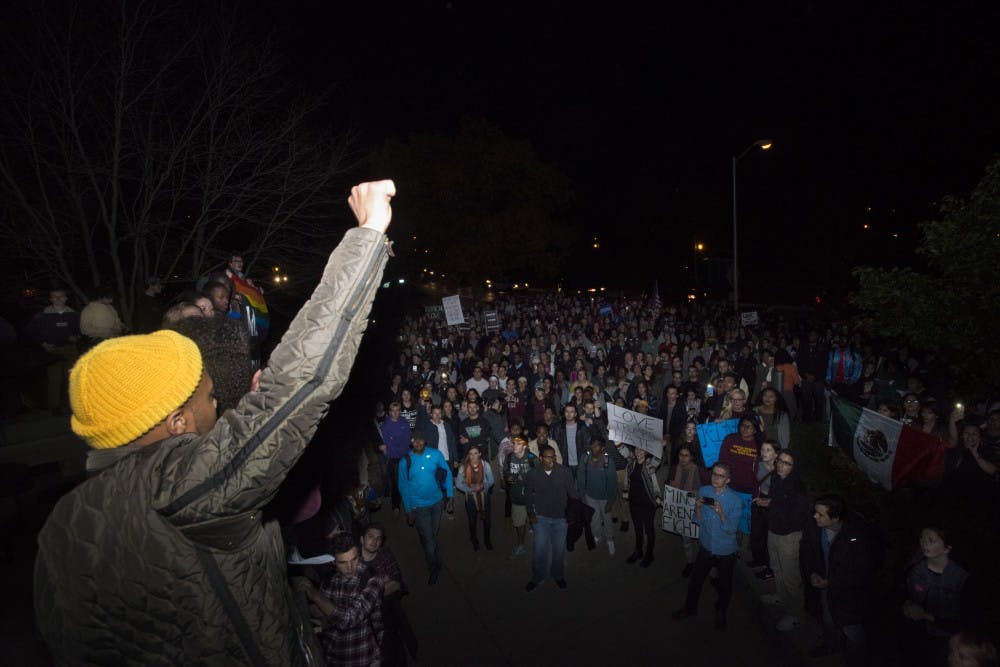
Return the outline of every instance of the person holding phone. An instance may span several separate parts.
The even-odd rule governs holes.
[[[743,501],[728,486],[732,474],[728,464],[717,462],[711,469],[711,484],[700,487],[695,514],[695,521],[699,526],[700,546],[689,582],[685,605],[671,615],[677,621],[696,615],[698,603],[704,582],[713,567],[717,569],[718,576],[714,583],[719,594],[715,606],[715,626],[718,631],[726,628],[726,611],[732,595],[732,577],[738,548],[737,533],[743,510]]]

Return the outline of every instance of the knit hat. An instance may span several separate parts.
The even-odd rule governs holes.
[[[97,345],[79,359],[70,372],[69,392],[72,409],[71,429],[93,448],[102,449],[113,448],[129,444],[156,426],[172,411],[181,407],[190,399],[200,383],[203,369],[201,355],[197,346],[192,340],[174,331],[163,330],[150,334],[113,338]]]

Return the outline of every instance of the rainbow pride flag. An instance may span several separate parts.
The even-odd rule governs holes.
[[[267,304],[261,291],[249,282],[234,274],[230,276],[232,282],[234,295],[240,295],[246,306],[243,315],[246,319],[251,336],[256,336],[262,341],[266,338],[269,331],[269,318]]]

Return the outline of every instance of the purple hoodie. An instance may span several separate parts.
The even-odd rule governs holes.
[[[381,426],[383,442],[387,445],[387,457],[391,459],[398,459],[407,455],[410,451],[411,435],[411,429],[407,420],[401,417],[395,421],[389,416]]]

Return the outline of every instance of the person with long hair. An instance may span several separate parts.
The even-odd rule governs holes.
[[[623,495],[628,501],[629,509],[635,528],[635,550],[625,561],[630,564],[641,558],[640,566],[646,568],[652,563],[655,538],[653,519],[657,508],[662,506],[662,494],[656,478],[656,470],[659,464],[658,459],[644,450],[636,447],[633,456],[629,457],[625,470]],[[645,552],[643,550],[645,540]]]
[[[751,507],[751,525],[750,544],[753,561],[750,565],[751,568],[761,568],[757,574],[758,578],[764,581],[769,581],[775,578],[770,566],[767,542],[768,538],[768,503],[762,501],[769,501],[771,481],[775,472],[776,462],[780,448],[774,440],[765,439],[760,446],[756,471],[757,485]]]
[[[690,495],[697,493],[704,481],[703,467],[697,462],[701,460],[700,447],[686,443],[682,443],[676,448],[677,462],[669,485],[685,491]],[[681,573],[682,577],[687,578],[692,573],[699,546],[698,538],[682,536],[682,547],[685,559],[685,565]]]
[[[471,543],[474,551],[478,551],[480,547],[478,525],[483,524],[483,544],[489,552],[493,549],[490,532],[491,526],[491,491],[495,480],[489,461],[485,460],[482,451],[476,446],[471,446],[455,478],[455,486],[465,494],[465,503]]]
[[[788,449],[790,445],[790,419],[782,396],[775,388],[769,387],[761,391],[759,405],[754,408],[754,412],[760,417],[764,433],[764,437],[776,441],[781,449]]]
[[[724,421],[730,419],[738,419],[750,413],[748,406],[747,396],[746,392],[738,388],[731,390],[725,395],[719,417],[714,421]]]
[[[733,489],[742,493],[753,493],[757,487],[756,473],[759,455],[759,440],[760,436],[756,419],[752,416],[744,416],[739,421],[736,433],[729,434],[724,438],[719,453],[718,461],[727,464],[731,471],[731,479],[729,486]]]

